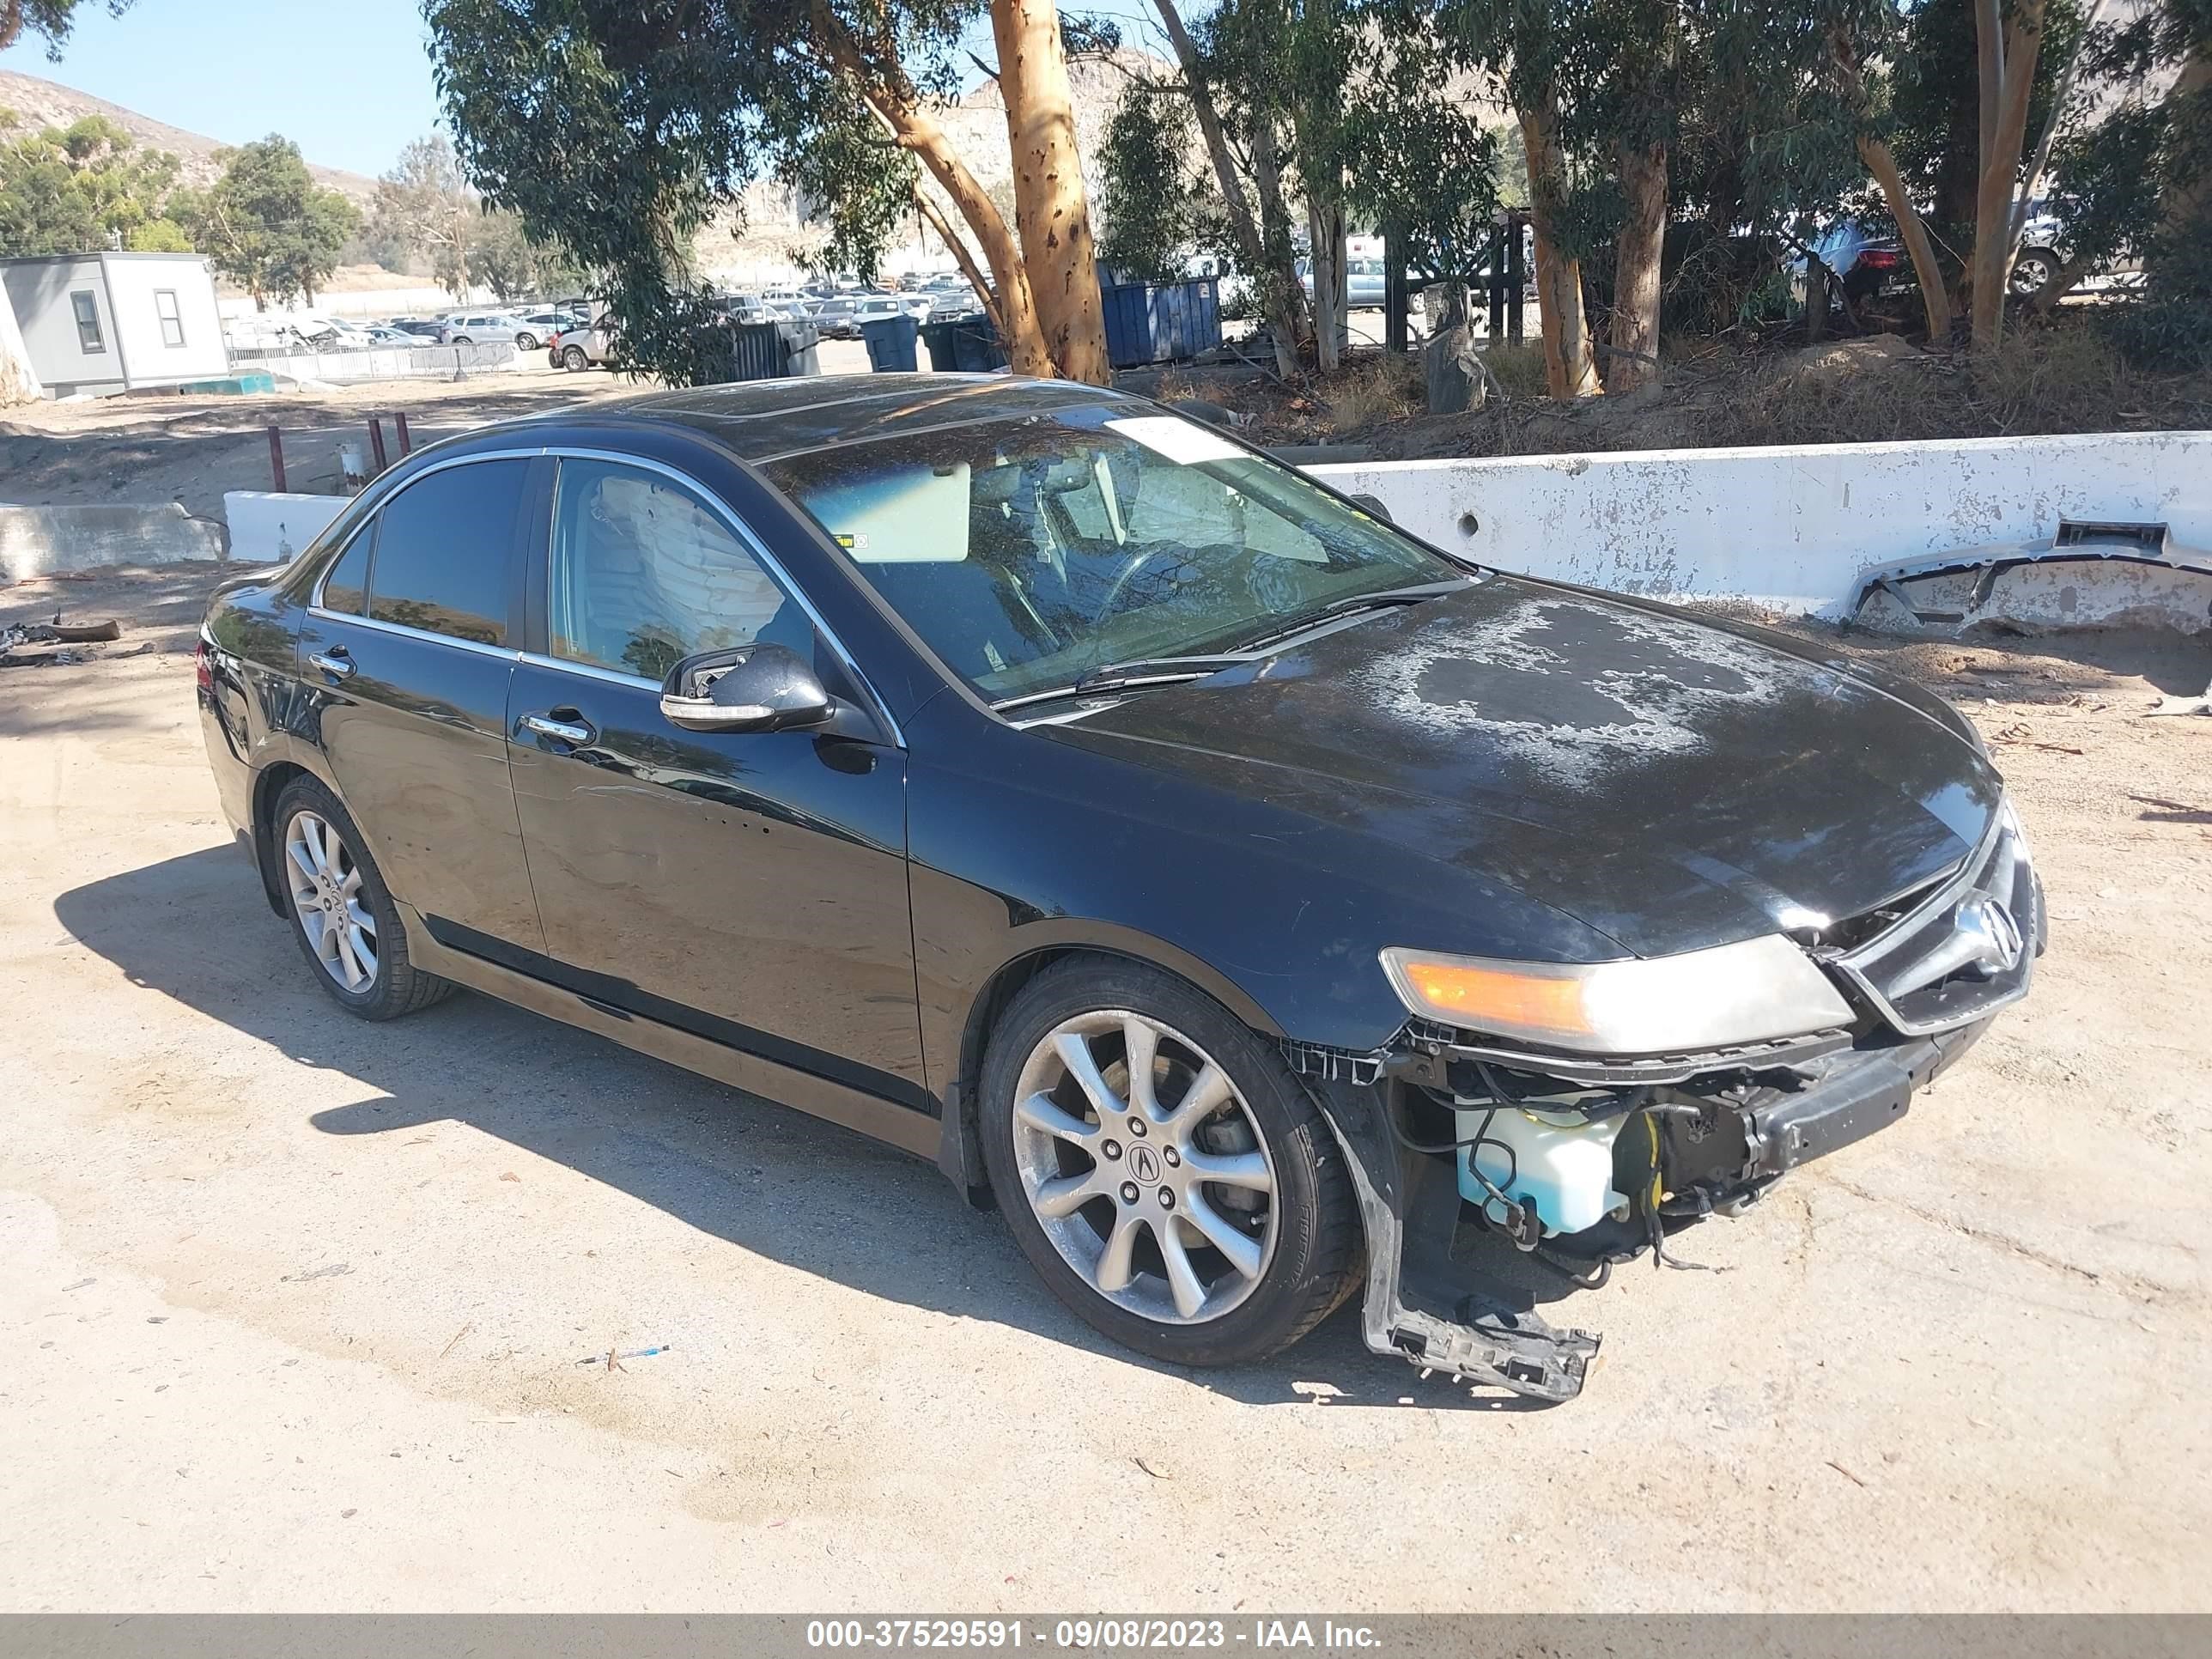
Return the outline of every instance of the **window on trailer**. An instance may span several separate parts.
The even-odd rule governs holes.
[[[164,346],[173,348],[179,348],[186,344],[176,291],[166,289],[156,289],[155,298]]]
[[[73,291],[70,298],[82,352],[88,355],[105,352],[105,346],[95,295],[89,290]]]

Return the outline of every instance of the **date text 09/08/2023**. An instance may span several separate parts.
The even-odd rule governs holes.
[[[805,1631],[806,1644],[814,1649],[959,1649],[986,1651],[1031,1649],[1070,1650],[1222,1649],[1368,1650],[1380,1646],[1379,1635],[1367,1626],[1301,1619],[1253,1619],[1232,1621],[1218,1619],[1074,1618],[1031,1623],[1019,1619],[900,1618],[809,1620]]]

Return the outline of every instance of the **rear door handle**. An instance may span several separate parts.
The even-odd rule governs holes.
[[[595,728],[580,719],[564,720],[548,715],[531,714],[523,717],[519,723],[522,728],[533,733],[556,740],[574,747],[580,747],[591,744],[596,737]],[[572,711],[554,711],[559,714]]]
[[[351,676],[356,671],[356,665],[343,645],[331,647],[328,652],[311,654],[308,659],[312,665],[335,678],[343,679]]]

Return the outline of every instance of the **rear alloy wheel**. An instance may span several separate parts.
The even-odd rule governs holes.
[[[589,367],[589,358],[582,348],[572,345],[563,349],[561,360],[564,369],[572,372],[580,372]]]
[[[984,1150],[995,1192],[1023,1249],[1057,1294],[1087,1321],[1127,1346],[1179,1364],[1219,1364],[1260,1358],[1294,1342],[1337,1304],[1356,1279],[1361,1235],[1355,1206],[1334,1136],[1282,1060],[1224,1010],[1177,980],[1134,963],[1073,959],[1040,975],[1015,999],[994,1036],[982,1078]]]
[[[313,779],[301,778],[287,787],[276,803],[275,861],[301,945],[324,987],[341,1006],[361,1018],[380,1021],[412,1012],[450,994],[451,982],[415,969],[409,958],[404,932],[393,902],[349,815],[327,789]]]

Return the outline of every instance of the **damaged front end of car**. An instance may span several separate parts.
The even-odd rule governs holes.
[[[1933,881],[1841,922],[1809,915],[1797,931],[1683,959],[1506,974],[1500,964],[1383,953],[1413,1017],[1389,1045],[1361,1054],[1290,1042],[1285,1050],[1328,1120],[1349,1164],[1367,1231],[1368,1261],[1361,1322],[1366,1346],[1421,1368],[1556,1402],[1578,1395],[1600,1345],[1596,1334],[1547,1324],[1524,1291],[1468,1268],[1468,1237],[1486,1232],[1581,1285],[1601,1285],[1613,1265],[1650,1251],[1663,1261],[1669,1232],[1709,1214],[1739,1214],[1789,1171],[1886,1127],[1978,1038],[1997,1012],[2026,994],[2046,935],[2044,897],[2017,820],[2007,807],[1971,857]],[[1659,1022],[1699,1037],[1796,1014],[1790,1033],[1670,1045],[1648,1040]],[[1645,1039],[1607,1051],[1600,1040],[1614,1032]],[[1686,976],[1687,991],[1666,986],[1669,969]]]

